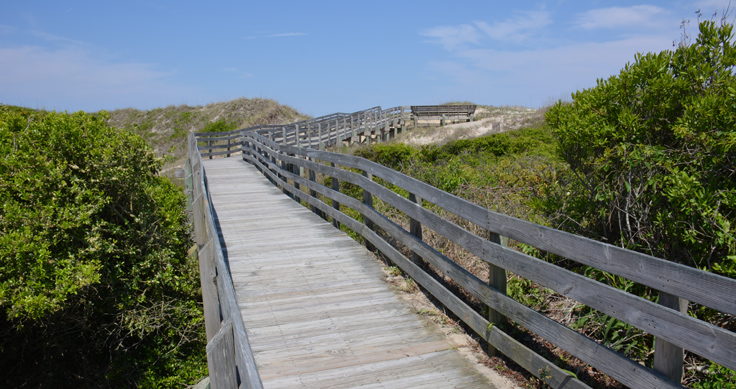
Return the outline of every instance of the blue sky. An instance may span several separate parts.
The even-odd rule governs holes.
[[[668,49],[681,38],[680,22],[689,18],[691,32],[697,25],[696,9],[706,17],[727,7],[730,0],[662,1],[445,1],[172,1],[49,1],[25,0],[0,3],[0,103],[67,111],[125,108],[149,108],[183,104],[196,105],[242,97],[270,97],[310,115],[355,111],[366,107],[440,103],[459,100],[495,105],[519,105],[539,107],[570,96],[570,92],[595,85],[596,79],[616,73],[635,53]]]

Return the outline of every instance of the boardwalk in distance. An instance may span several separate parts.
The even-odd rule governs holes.
[[[438,330],[429,326],[407,307],[384,280],[380,265],[363,246],[284,194],[251,165],[237,158],[204,160],[208,184],[243,318],[261,377],[265,388],[328,388],[351,387],[381,388],[456,387],[492,387],[489,381],[458,353]]]

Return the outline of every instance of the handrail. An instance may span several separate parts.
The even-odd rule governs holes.
[[[192,220],[194,228],[194,237],[199,249],[198,253],[205,317],[205,325],[208,339],[207,354],[211,386],[216,389],[237,387],[252,389],[261,389],[262,385],[239,308],[229,268],[225,261],[216,226],[216,215],[213,207],[205,173],[194,135],[190,134],[188,140],[187,179],[189,200],[192,205]]]
[[[320,215],[353,230],[420,284],[489,344],[553,387],[585,387],[583,383],[510,337],[500,327],[506,317],[627,385],[634,387],[678,387],[682,368],[682,349],[687,350],[732,369],[736,369],[736,336],[733,332],[689,316],[680,310],[689,300],[731,315],[736,314],[736,280],[497,213],[364,158],[318,150],[365,130],[402,125],[408,113],[407,107],[396,107],[385,110],[375,109],[307,121],[273,130],[240,131],[239,153],[285,192],[297,200],[305,202]],[[648,368],[529,308],[505,295],[505,270],[528,279],[656,336],[655,369]],[[604,284],[546,261],[521,253],[499,244],[501,235],[540,249],[629,279],[661,291],[659,304]],[[493,281],[480,279],[422,240],[422,226],[428,227],[489,264],[497,273]],[[489,308],[491,314],[487,319],[426,272],[428,263]],[[409,231],[372,207],[373,198],[379,199],[410,218]],[[451,214],[486,232],[475,233],[437,214],[435,208]],[[363,190],[363,202],[339,191],[339,181],[355,185]],[[362,220],[352,218],[340,210],[347,207],[362,215]],[[330,178],[333,184],[329,187],[317,182],[316,175]],[[408,192],[408,196],[399,195],[391,185]],[[316,122],[318,132],[311,131]]]

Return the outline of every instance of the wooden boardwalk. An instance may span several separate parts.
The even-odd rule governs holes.
[[[442,333],[412,312],[383,279],[382,267],[363,246],[284,194],[251,165],[237,158],[203,160],[211,197],[216,212],[242,315],[264,388],[330,388],[353,387],[378,388],[468,388],[493,386],[473,365],[455,350]]]

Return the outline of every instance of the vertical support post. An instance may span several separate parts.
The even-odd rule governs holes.
[[[305,129],[305,133],[307,140],[307,147],[312,148],[312,141],[311,126],[308,122]]]
[[[683,369],[683,361],[684,353],[682,348],[655,337],[654,369],[666,376],[676,383],[680,383],[682,379]],[[689,302],[686,300],[665,292],[659,291],[659,304],[686,314]]]
[[[212,140],[208,139],[207,141],[208,149],[208,153],[210,153],[209,158],[209,159],[213,159],[213,156],[211,155],[212,151]]]
[[[311,206],[312,211],[319,216],[324,219],[326,219],[325,213],[315,206]],[[316,183],[316,174],[314,170],[312,169],[307,169],[308,171],[308,179],[311,181]],[[311,189],[309,191],[309,195],[314,198],[317,198],[317,192]]]
[[[334,176],[330,178],[332,178],[331,189],[338,192],[340,191],[340,187],[339,180],[335,177]],[[337,200],[333,199],[332,202],[332,207],[337,210],[339,211],[340,209],[340,204]],[[339,229],[340,228],[340,224],[337,220],[333,218],[333,225],[334,227]],[[331,167],[335,167],[335,164],[331,162],[330,165]]]
[[[202,291],[203,305],[205,317],[205,325],[207,340],[211,340],[217,333],[219,329],[221,317],[218,300],[218,294],[216,282],[216,269],[213,262],[214,254],[214,248],[212,240],[210,240],[197,251],[191,254],[197,256],[199,264],[201,289]]]
[[[231,320],[226,320],[216,335],[207,344],[206,349],[208,364],[208,369],[210,373],[211,385],[212,389],[225,388],[237,388],[237,369],[235,361],[235,349],[233,329]]]
[[[283,145],[287,145],[287,133],[286,128],[284,125],[282,128],[282,143]]]
[[[356,142],[356,138],[359,143],[359,139],[357,139],[357,129],[354,124],[354,120],[353,116],[350,116],[350,128],[352,132],[351,138],[351,142]]]
[[[336,118],[335,121],[335,137],[336,135],[335,142],[336,147],[342,139],[339,138],[340,130],[339,123],[339,119]]]
[[[507,293],[507,279],[505,269],[489,263],[489,274],[488,285],[506,296]],[[487,317],[491,324],[502,329],[505,323],[505,319],[503,315],[490,307],[486,307]],[[507,238],[489,231],[488,236],[489,241],[503,246],[507,246]],[[497,351],[494,347],[486,343],[486,351],[491,356],[496,355]],[[488,337],[488,332],[485,337]]]
[[[227,143],[227,155],[225,156],[230,157],[231,155],[231,141],[230,136],[228,136]]]
[[[421,241],[423,239],[422,226],[420,222],[410,217],[409,224],[409,230],[410,234],[416,238]],[[426,263],[423,261],[422,257],[412,251],[411,261],[423,269],[427,269]],[[423,206],[422,205],[422,199],[413,193],[409,193],[408,199],[419,207]]]
[[[291,164],[291,172],[296,175],[301,176],[301,169],[298,165],[294,164]],[[294,181],[294,186],[296,190],[300,190],[300,185],[298,182]],[[292,154],[292,156],[296,157],[297,156]],[[297,195],[295,194],[294,194],[295,196]]]
[[[280,164],[281,170],[284,171],[290,171],[290,164],[286,163],[285,159],[281,159]],[[293,194],[286,189],[286,185],[282,188],[282,192],[287,195],[293,199],[294,198]],[[288,180],[286,176],[282,174],[281,177],[285,183],[288,183]]]
[[[367,190],[363,188],[363,204],[373,208],[373,198],[371,193]],[[364,223],[369,229],[373,230],[374,228],[373,222],[365,215],[361,215],[363,216]],[[366,240],[365,243],[366,248],[370,251],[374,251],[375,247],[371,243]],[[365,171],[364,170],[363,175],[370,180],[372,180],[372,174]]]
[[[299,127],[301,127],[297,124],[296,126],[295,124],[295,145],[296,147],[300,147],[300,140]]]
[[[318,123],[318,147],[320,150],[324,150],[325,147],[322,138],[322,128],[321,123]]]

